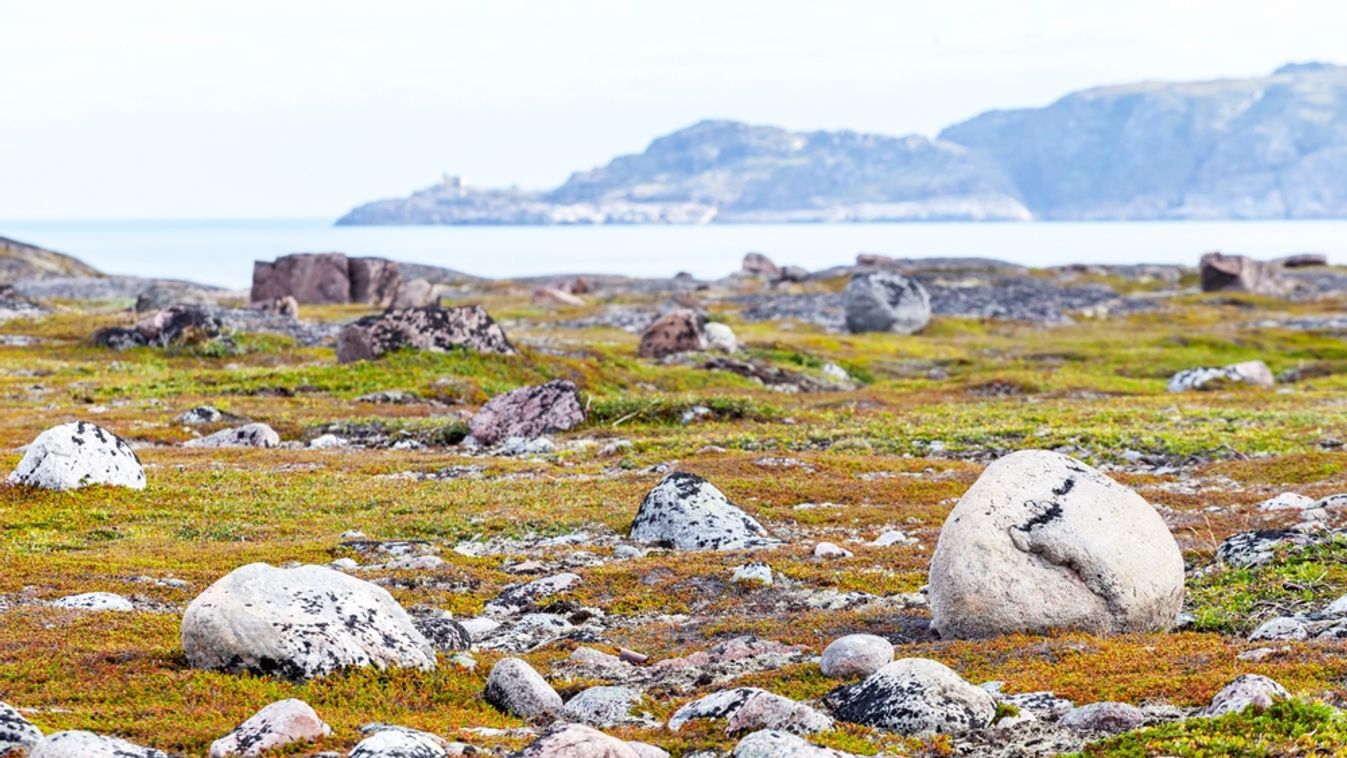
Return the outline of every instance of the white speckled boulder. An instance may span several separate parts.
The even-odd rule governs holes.
[[[140,490],[146,487],[146,476],[140,461],[127,443],[114,434],[94,424],[81,421],[64,424],[45,431],[30,444],[18,466],[8,479],[10,483],[60,491],[70,490],[92,485],[120,486]]]
[[[1227,388],[1233,385],[1242,384],[1265,387],[1273,387],[1276,382],[1272,373],[1264,362],[1255,360],[1222,367],[1202,367],[1184,370],[1174,375],[1167,384],[1167,391],[1175,393],[1196,390],[1214,390]]]
[[[43,736],[40,730],[11,706],[5,703],[0,703],[0,756],[12,750],[25,750],[30,748],[40,740]]]
[[[411,618],[387,591],[373,584],[318,565],[283,569],[259,563],[238,568],[215,583],[190,604],[183,617],[181,637],[189,663],[196,668],[257,672],[297,680],[321,676],[343,668],[361,667],[433,669],[437,661],[432,646],[416,629]]]
[[[826,699],[836,717],[841,720],[911,736],[941,733],[957,734],[983,728],[990,724],[996,713],[996,699],[989,692],[966,681],[949,668],[933,660],[910,658],[888,664],[858,684],[843,687],[830,693]]]
[[[929,582],[933,629],[944,638],[982,638],[1014,632],[1041,633],[1056,629],[1082,630],[1094,633],[1120,633],[1168,629],[1182,606],[1184,569],[1181,553],[1164,521],[1141,496],[1079,461],[1054,452],[1033,450],[1014,453],[992,463],[960,500],[944,523],[931,564]]]
[[[632,713],[633,708],[642,700],[642,692],[631,688],[616,686],[596,686],[583,690],[566,702],[562,714],[567,719],[599,728],[613,727],[637,720]]]
[[[117,738],[99,735],[84,731],[66,731],[49,735],[38,742],[31,751],[29,758],[170,758],[169,754],[155,749],[140,746]]]
[[[263,423],[251,423],[235,428],[218,431],[210,435],[185,442],[183,447],[210,448],[274,448],[280,445],[280,437],[272,427]]]
[[[728,719],[728,733],[735,733],[766,728],[786,730],[795,733],[812,733],[830,729],[833,724],[832,719],[809,706],[758,688],[742,687],[717,691],[682,706],[669,718],[668,727],[671,731],[678,731],[690,721],[710,719]]]
[[[858,758],[853,754],[813,745],[800,737],[790,733],[777,730],[761,730],[748,735],[739,742],[732,754],[732,758]]]
[[[485,686],[484,697],[486,701],[506,712],[524,719],[535,719],[555,716],[562,710],[563,702],[561,698],[542,676],[526,662],[517,658],[506,658],[497,662],[490,673]]]
[[[668,475],[648,493],[641,504],[631,528],[630,536],[633,541],[684,550],[730,550],[769,546],[779,543],[771,538],[761,524],[729,501],[716,487],[700,477],[689,473],[677,472]]]
[[[228,734],[212,743],[210,750],[210,758],[225,758],[229,756],[255,756],[293,742],[314,741],[331,734],[332,730],[309,705],[298,699],[287,699],[275,702],[263,708]]]
[[[347,758],[447,758],[450,754],[448,748],[450,743],[436,735],[408,728],[378,724],[362,727],[361,731],[368,735],[352,749]]]

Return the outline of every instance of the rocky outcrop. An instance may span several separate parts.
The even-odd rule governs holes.
[[[517,389],[491,399],[472,418],[469,425],[473,437],[483,444],[493,445],[512,437],[531,439],[544,435],[568,430],[584,422],[585,416],[575,384],[565,380],[555,380],[542,385]]]
[[[935,734],[955,734],[983,728],[990,724],[996,712],[996,699],[987,691],[969,683],[944,665],[928,659],[908,658],[889,663],[861,682],[834,691],[825,698],[838,719],[911,736]]]
[[[254,265],[251,303],[264,304],[292,296],[300,305],[353,303],[388,307],[396,297],[401,280],[398,264],[379,258],[351,258],[341,253],[310,253],[283,256],[272,262],[257,261]]]
[[[715,486],[698,476],[689,473],[675,472],[667,476],[646,495],[641,504],[631,527],[630,536],[634,541],[682,550],[735,550],[778,544],[767,533],[760,523],[729,501]]]
[[[203,343],[221,336],[224,326],[220,316],[209,306],[192,304],[174,304],[144,318],[131,328],[119,327],[104,328],[93,334],[94,345],[118,350],[141,346],[165,347]]]
[[[412,349],[445,352],[458,347],[475,352],[514,355],[515,350],[504,333],[481,306],[473,305],[450,308],[430,307],[390,311],[380,315],[362,318],[344,327],[337,338],[337,359],[342,363],[375,359],[387,353],[401,349]]]
[[[891,332],[901,334],[912,334],[926,327],[931,317],[930,297],[925,288],[918,282],[900,274],[881,271],[857,273],[849,282],[844,293],[847,330],[853,333],[874,332]]]
[[[1203,255],[1199,264],[1200,285],[1204,292],[1244,292],[1273,296],[1285,296],[1290,290],[1291,284],[1283,277],[1281,264],[1256,260],[1243,255],[1230,255],[1214,252]]]
[[[979,638],[1017,632],[1038,633],[1069,628],[1103,634],[1169,629],[1181,607],[1184,590],[1184,563],[1177,544],[1155,509],[1133,491],[1080,462],[1059,453],[1033,450],[1014,453],[991,464],[960,500],[945,521],[931,562],[929,583],[933,630],[945,638]]]
[[[41,248],[37,246],[7,238],[0,237],[0,284],[10,284],[20,280],[71,277],[93,278],[102,277],[100,272],[73,257]]]
[[[182,620],[181,636],[188,663],[194,668],[247,671],[298,680],[322,676],[344,668],[360,667],[433,669],[436,664],[434,649],[416,629],[410,617],[387,591],[375,585],[318,565],[284,569],[258,563],[238,568],[212,585],[189,605]]]
[[[137,455],[123,439],[99,426],[81,421],[59,425],[44,432],[31,443],[17,467],[7,480],[13,484],[62,491],[93,485],[121,486],[139,490],[146,487],[146,475]]]
[[[210,749],[210,758],[226,758],[230,756],[256,756],[292,743],[314,741],[331,734],[332,730],[307,703],[296,699],[288,699],[275,702],[263,708],[236,728],[229,734],[213,742]]]

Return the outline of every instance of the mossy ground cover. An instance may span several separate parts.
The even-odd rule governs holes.
[[[1233,532],[1282,524],[1289,515],[1255,511],[1253,504],[1287,489],[1318,496],[1347,490],[1340,440],[1347,439],[1347,344],[1339,336],[1243,326],[1249,320],[1334,312],[1342,302],[1287,305],[1252,299],[1185,297],[1152,312],[1053,326],[943,319],[916,336],[831,334],[805,324],[745,323],[731,306],[712,306],[759,361],[806,373],[836,362],[862,382],[853,391],[787,394],[690,362],[640,361],[634,336],[615,329],[562,329],[553,324],[588,309],[547,310],[504,288],[485,299],[523,351],[515,357],[400,353],[377,362],[338,367],[330,348],[303,348],[279,337],[242,335],[231,355],[201,350],[106,352],[87,344],[92,329],[128,320],[116,305],[68,303],[50,317],[0,324],[0,333],[37,336],[37,345],[0,347],[0,449],[0,469],[18,463],[17,448],[54,423],[86,418],[136,442],[151,483],[144,492],[94,489],[58,495],[0,485],[0,700],[17,705],[44,729],[91,728],[193,756],[261,706],[285,696],[304,698],[336,729],[332,738],[290,753],[349,749],[364,722],[390,721],[489,746],[517,746],[523,736],[478,736],[465,728],[522,726],[480,700],[485,674],[499,655],[481,652],[475,672],[444,663],[437,672],[348,672],[305,684],[190,670],[177,639],[182,607],[214,580],[248,561],[326,563],[350,553],[339,535],[355,528],[375,539],[422,539],[438,547],[447,563],[431,572],[374,572],[404,604],[427,604],[469,616],[519,577],[503,570],[516,556],[466,557],[451,549],[464,540],[567,533],[624,534],[660,463],[706,476],[790,545],[764,555],[780,579],[772,589],[732,585],[728,574],[745,556],[659,554],[587,569],[571,598],[609,613],[612,642],[659,658],[687,654],[743,632],[820,649],[835,636],[856,630],[889,635],[905,655],[939,658],[973,681],[1001,680],[1008,692],[1048,689],[1081,702],[1111,699],[1198,705],[1239,673],[1265,673],[1306,699],[1337,697],[1347,673],[1342,642],[1300,642],[1256,664],[1238,660],[1248,629],[1275,610],[1313,607],[1347,592],[1347,549],[1336,545],[1288,556],[1263,569],[1214,571],[1189,579],[1191,631],[1106,638],[1075,635],[948,643],[910,636],[925,611],[817,610],[780,602],[785,590],[832,590],[894,596],[919,590],[944,516],[991,456],[1023,447],[1062,447],[1109,471],[1161,507],[1193,568],[1209,565],[1216,545]],[[194,434],[173,420],[203,402],[276,427],[287,440],[311,437],[327,423],[380,423],[392,429],[453,429],[493,394],[556,377],[578,383],[590,414],[584,427],[556,437],[558,453],[534,459],[472,457],[457,449],[201,451],[176,446]],[[1290,704],[1265,714],[1148,730],[1091,748],[1098,755],[1332,753],[1345,733],[1335,715]],[[1275,373],[1314,364],[1315,377],[1271,391],[1241,388],[1173,396],[1163,386],[1174,370],[1263,358]],[[818,698],[835,685],[804,664],[746,677],[743,682],[802,699]],[[858,753],[938,751],[940,740],[920,744],[848,725],[818,739]],[[122,593],[160,611],[81,613],[47,608],[40,601],[96,589]],[[681,751],[732,744],[721,723],[682,731],[616,730]],[[406,405],[359,404],[354,398],[375,390],[407,390],[424,400]],[[483,465],[478,477],[423,481],[397,475]],[[864,545],[888,527],[906,530],[919,544],[881,548]],[[817,540],[840,543],[856,556],[826,564],[811,557]],[[567,642],[525,655],[545,673],[575,645]],[[306,317],[340,320],[360,315],[358,308],[309,309]],[[681,700],[647,703],[656,716],[670,713]],[[712,413],[690,424],[682,416],[697,405]],[[1254,727],[1271,735],[1263,743],[1238,736]],[[171,577],[189,583],[178,589],[151,581]],[[1169,466],[1135,464],[1139,454]]]

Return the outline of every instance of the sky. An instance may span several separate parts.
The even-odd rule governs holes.
[[[934,136],[941,128],[991,108],[1042,106],[1071,91],[1100,84],[1263,75],[1289,61],[1347,62],[1347,3],[1286,0],[1138,0],[1108,4],[1036,0],[869,0],[483,1],[207,0],[0,0],[0,219],[123,219],[334,218],[366,200],[404,195],[436,182],[443,171],[465,176],[473,185],[545,188],[620,154],[640,151],[651,139],[705,118],[728,118],[798,129],[840,129]]]

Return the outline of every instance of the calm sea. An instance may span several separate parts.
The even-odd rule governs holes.
[[[559,273],[610,273],[666,277],[683,270],[708,279],[736,270],[745,251],[762,251],[781,264],[797,264],[813,270],[850,262],[861,251],[904,257],[985,256],[1036,266],[1070,263],[1195,263],[1203,251],[1218,250],[1271,257],[1300,252],[1326,252],[1334,263],[1347,263],[1347,221],[1084,223],[915,223],[903,224],[542,227],[334,227],[328,220],[222,220],[214,221],[0,221],[1,235],[77,256],[106,272],[184,279],[234,288],[249,286],[253,260],[269,260],[285,253],[334,251],[438,265],[492,278]]]

